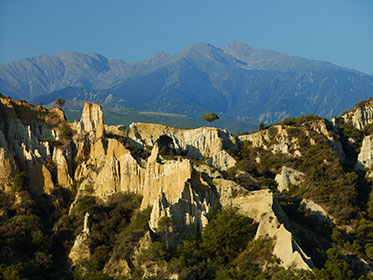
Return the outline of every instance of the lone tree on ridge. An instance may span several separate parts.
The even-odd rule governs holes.
[[[217,120],[218,119],[219,119],[218,115],[217,115],[214,113],[207,113],[209,114],[204,114],[202,118],[210,123],[210,128],[211,126],[213,121]]]
[[[63,107],[65,103],[65,99],[64,99],[60,97],[58,97],[57,99],[56,97],[55,104],[59,106],[62,111],[62,107]]]

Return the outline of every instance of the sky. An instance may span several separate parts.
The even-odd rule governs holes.
[[[340,66],[354,69],[369,74],[373,75],[373,0],[209,0],[31,0],[0,0],[0,63],[5,63],[40,54],[55,54],[63,51],[72,50],[86,53],[95,52],[110,58],[134,62],[146,59],[160,52],[175,54],[198,42],[208,43],[223,49],[232,41],[240,40],[257,49],[270,49],[298,56],[331,62]]]

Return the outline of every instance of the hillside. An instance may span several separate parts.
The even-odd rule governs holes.
[[[159,124],[133,123],[129,127],[104,125],[104,113],[99,105],[86,102],[79,122],[66,121],[63,111],[56,108],[50,110],[0,96],[0,274],[3,279],[145,279],[278,279],[371,279],[373,260],[373,159],[373,100],[363,101],[341,116],[328,120],[314,115],[288,119],[255,132],[237,137],[225,130],[208,127],[181,129]]]
[[[37,105],[41,100],[46,104],[50,102],[52,97],[60,96],[66,99],[84,100],[112,107],[124,107],[139,111],[185,114],[192,117],[198,117],[207,112],[216,112],[222,119],[243,121],[251,123],[274,123],[287,117],[314,114],[329,118],[339,114],[361,100],[370,98],[373,91],[373,80],[372,76],[324,62],[297,57],[270,50],[256,50],[237,40],[228,45],[224,50],[205,43],[197,43],[174,55],[162,53],[138,63],[130,63],[119,60],[112,60],[97,54],[83,54],[76,52],[66,52],[55,55],[40,55],[15,62],[0,65],[0,91],[9,96],[30,101]]]

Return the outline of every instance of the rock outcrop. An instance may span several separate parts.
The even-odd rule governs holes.
[[[240,213],[246,215],[259,223],[256,235],[256,238],[267,235],[275,240],[275,245],[273,254],[281,260],[281,265],[287,268],[292,267],[300,269],[309,269],[314,267],[312,260],[305,254],[296,241],[291,231],[289,223],[286,216],[278,202],[271,192],[264,190],[248,192],[234,182],[222,179],[215,179],[214,183],[220,196],[220,202],[223,207],[237,207]]]
[[[241,141],[249,141],[253,147],[260,147],[266,150],[270,150],[272,153],[276,153],[280,152],[287,155],[292,156],[301,156],[299,149],[299,144],[297,138],[292,136],[291,132],[284,126],[280,125],[274,125],[267,129],[254,132],[250,134],[238,136]]]
[[[313,267],[312,261],[302,250],[296,240],[286,216],[273,194],[266,190],[250,192],[233,182],[223,178],[226,170],[235,166],[236,162],[231,153],[239,150],[240,141],[247,140],[255,147],[259,147],[297,157],[301,156],[299,142],[293,131],[280,125],[238,138],[223,130],[205,127],[186,130],[161,125],[136,123],[131,125],[127,131],[122,127],[114,127],[104,126],[101,106],[89,103],[85,104],[80,122],[72,124],[66,121],[62,111],[56,109],[49,111],[36,106],[26,105],[0,97],[0,180],[4,189],[11,188],[13,175],[20,171],[27,171],[35,193],[51,195],[56,188],[62,187],[77,191],[76,199],[87,194],[95,196],[105,201],[112,195],[119,192],[132,192],[142,195],[141,208],[152,207],[149,224],[151,231],[158,232],[158,221],[164,216],[171,217],[180,233],[180,238],[199,233],[208,223],[207,217],[214,205],[219,204],[225,207],[237,207],[241,213],[253,219],[259,224],[256,237],[267,235],[275,239],[274,254],[282,260],[281,266],[308,269]],[[76,238],[69,255],[74,265],[89,258],[91,253],[89,246],[90,242],[89,220],[86,216],[84,229]],[[283,166],[281,174],[276,177],[280,190],[285,189],[290,185],[300,183],[304,175],[295,170]],[[126,273],[132,269],[132,259],[111,260],[105,269],[114,275]],[[156,139],[163,135],[167,135],[172,139],[176,154],[169,156],[162,155]],[[330,135],[330,129],[326,126],[316,133]],[[306,136],[310,128],[299,128]],[[146,247],[149,242],[144,241],[139,246]],[[69,209],[71,214],[74,209],[74,202]]]
[[[369,135],[363,138],[362,146],[358,156],[357,162],[355,166],[355,170],[367,170],[367,177],[371,177],[373,180],[373,169],[372,171],[373,163],[373,135]]]
[[[289,189],[290,185],[294,185],[299,186],[304,178],[304,174],[291,168],[284,166],[283,165],[281,172],[281,173],[276,175],[275,180],[276,181],[278,185],[277,189],[281,192]]]
[[[331,217],[330,216],[324,208],[320,205],[311,200],[303,199],[300,204],[300,207],[304,207],[306,209],[310,210],[321,223],[328,223],[330,224],[336,221]]]
[[[8,98],[0,97],[0,155],[1,159],[0,178],[3,190],[9,188],[11,180],[17,172],[24,171],[29,179],[29,184],[32,192],[36,194],[49,193],[55,188],[52,174],[53,168],[51,164],[55,166],[59,165],[59,162],[53,160],[59,157],[52,157],[55,150],[52,145],[56,145],[61,140],[59,136],[60,133],[59,124],[65,122],[65,118],[63,112],[56,108],[49,111],[38,106],[33,106],[23,101],[18,101]],[[73,183],[70,179],[70,185]]]
[[[358,129],[362,129],[363,128],[368,124],[372,124],[373,122],[373,100],[369,100],[357,105],[357,108],[343,115],[344,122],[351,122],[354,127]]]
[[[303,137],[308,137],[310,145],[316,145],[312,137],[312,133],[314,133],[325,136],[328,140],[329,145],[337,154],[340,160],[345,160],[345,155],[342,144],[338,136],[335,132],[336,127],[334,127],[333,123],[324,119],[319,120],[313,120],[297,126],[287,125],[273,125],[266,129],[244,135],[239,136],[239,140],[244,141],[249,141],[253,147],[259,147],[272,152],[273,153],[278,153],[280,152],[288,156],[297,157],[302,156],[300,146],[299,139]]]
[[[85,216],[84,220],[83,229],[81,233],[75,238],[74,244],[70,251],[69,256],[71,260],[73,265],[76,265],[81,264],[85,261],[89,260],[89,259],[91,255],[90,244],[90,222],[89,213],[86,213]]]
[[[132,140],[142,146],[153,146],[158,138],[162,135],[167,135],[172,138],[177,151],[186,153],[187,157],[199,160],[206,158],[210,164],[222,170],[226,170],[233,166],[236,162],[234,159],[226,150],[238,150],[238,145],[237,140],[233,135],[226,131],[210,127],[203,127],[196,129],[192,129],[184,130],[157,124],[133,123],[129,126],[128,135]]]
[[[100,105],[95,104],[86,102],[84,106],[80,122],[78,124],[78,130],[80,134],[82,134],[89,133],[90,135],[94,134],[95,138],[97,139],[103,136],[104,132],[103,113]]]

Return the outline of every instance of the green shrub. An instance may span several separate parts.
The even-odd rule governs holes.
[[[60,129],[60,131],[59,135],[62,139],[67,140],[71,140],[73,136],[73,131],[68,124],[64,123]]]
[[[25,190],[26,178],[26,174],[25,172],[21,172],[16,174],[13,180],[13,183],[12,192],[15,193]]]

